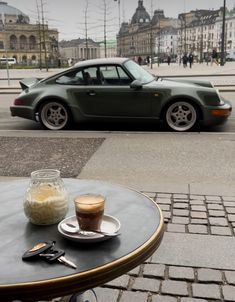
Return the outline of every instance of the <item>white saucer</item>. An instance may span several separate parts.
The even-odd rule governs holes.
[[[87,235],[85,235],[77,233],[70,233],[65,231],[61,226],[62,224],[66,223],[70,223],[76,225],[77,225],[77,220],[76,216],[73,216],[66,218],[58,224],[58,230],[62,236],[71,240],[78,242],[97,242],[106,240],[114,237],[112,237],[101,234],[90,233]],[[108,215],[104,215],[103,218],[101,226],[101,231],[109,233],[117,233],[118,235],[118,232],[121,226],[120,221],[116,218],[112,216]]]

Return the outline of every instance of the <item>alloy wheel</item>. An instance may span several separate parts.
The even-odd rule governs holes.
[[[195,125],[198,119],[197,112],[194,106],[188,102],[183,101],[181,102],[176,102],[169,106],[169,107],[166,112],[166,121],[168,126],[172,129],[176,131],[187,131],[193,128]]]
[[[67,109],[65,106],[58,102],[51,102],[47,103],[42,106],[39,114],[42,125],[51,130],[60,130],[64,128],[65,128],[69,121],[69,114]]]

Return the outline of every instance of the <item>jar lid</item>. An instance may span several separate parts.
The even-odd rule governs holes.
[[[60,177],[60,171],[55,169],[40,169],[42,170],[38,170],[31,172],[31,178],[36,179],[36,178],[47,179],[51,179]]]

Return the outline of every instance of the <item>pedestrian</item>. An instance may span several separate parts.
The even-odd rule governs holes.
[[[72,59],[70,57],[68,60],[68,65],[70,68],[72,64],[70,63],[72,63]]]
[[[146,59],[147,66],[149,66],[150,62],[150,56],[147,56]]]
[[[182,60],[182,58],[180,54],[177,58],[178,60],[179,66],[181,66]]]
[[[190,68],[192,68],[192,66],[194,58],[192,53],[190,53],[188,59]]]
[[[142,57],[140,55],[138,58],[138,64],[141,65],[142,63]]]
[[[186,53],[185,53],[183,57],[182,56],[183,67],[186,68],[187,67],[188,57]]]
[[[168,54],[167,61],[167,62],[170,67],[171,59],[171,58]]]
[[[213,65],[213,62],[217,64],[215,65],[219,65],[218,60],[218,54],[216,50],[217,49],[213,49],[211,57],[212,58],[211,61],[211,65]]]

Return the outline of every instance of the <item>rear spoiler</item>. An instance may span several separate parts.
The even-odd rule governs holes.
[[[34,85],[39,82],[39,79],[37,78],[26,78],[19,81],[19,82],[21,86],[22,90],[24,90]]]

